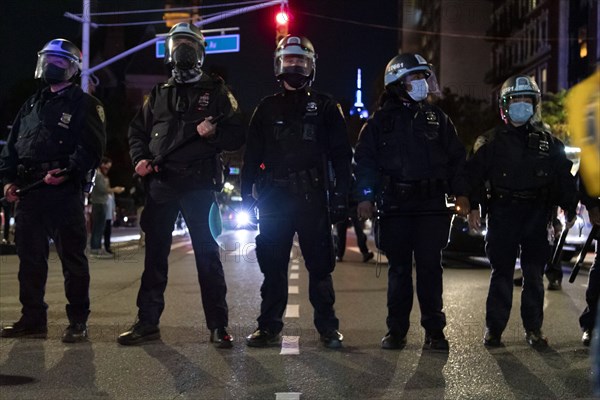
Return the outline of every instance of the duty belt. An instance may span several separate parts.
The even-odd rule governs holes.
[[[384,176],[382,185],[384,193],[401,200],[405,200],[413,197],[430,198],[448,192],[448,186],[446,181],[441,179],[433,179],[410,181],[404,181],[388,176]]]
[[[496,187],[492,189],[492,200],[506,201],[519,202],[527,202],[544,201],[548,198],[549,192],[548,188],[544,188],[529,190],[513,190],[502,188]]]
[[[282,174],[277,174],[277,179],[274,175],[272,171],[267,171],[262,173],[258,180],[259,191],[267,187],[272,187],[288,189],[294,194],[303,193],[310,193],[324,188],[323,182],[320,171],[316,168],[310,168],[312,169],[297,171],[289,171],[286,176],[281,177]]]
[[[39,180],[44,178],[48,171],[55,169],[63,168],[68,165],[68,161],[60,160],[56,160],[54,161],[50,161],[37,163],[27,162],[21,163],[17,165],[17,176],[21,182],[28,184]]]

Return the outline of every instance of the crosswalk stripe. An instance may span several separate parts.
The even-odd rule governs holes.
[[[299,318],[299,305],[289,304],[286,306],[285,317],[286,318]]]
[[[299,347],[299,340],[300,336],[282,336],[282,346],[280,354],[283,355],[296,355],[300,354]]]

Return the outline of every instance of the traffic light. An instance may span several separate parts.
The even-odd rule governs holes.
[[[170,28],[177,24],[177,23],[184,22],[189,22],[192,18],[191,14],[188,12],[165,12],[163,15],[163,19],[165,22],[167,27]]]
[[[284,37],[288,35],[289,18],[289,14],[285,10],[281,10],[281,11],[277,13],[275,18],[276,22],[276,44],[278,44]]]

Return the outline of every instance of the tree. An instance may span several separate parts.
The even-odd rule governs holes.
[[[567,145],[570,140],[570,135],[568,131],[567,118],[567,113],[565,103],[567,92],[566,90],[562,90],[557,93],[545,93],[542,103],[542,120],[550,126],[553,134],[555,135]]]
[[[477,137],[491,128],[499,122],[498,112],[486,101],[469,96],[460,96],[452,91],[448,88],[444,88],[442,92],[442,97],[435,102],[451,119],[455,126],[459,137],[467,149],[470,150]]]

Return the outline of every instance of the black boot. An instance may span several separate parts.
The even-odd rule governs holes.
[[[152,325],[137,321],[129,330],[119,335],[117,340],[119,344],[124,345],[136,345],[145,342],[160,339],[160,331],[157,325]]]
[[[64,331],[61,339],[63,343],[72,343],[83,342],[88,340],[88,333],[87,326],[85,322],[81,322],[79,323],[71,323]]]
[[[28,338],[39,338],[46,339],[48,330],[46,324],[36,324],[28,322],[24,322],[22,319],[10,325],[6,326],[1,329],[0,333],[0,337],[7,338],[17,338],[21,337]]]

